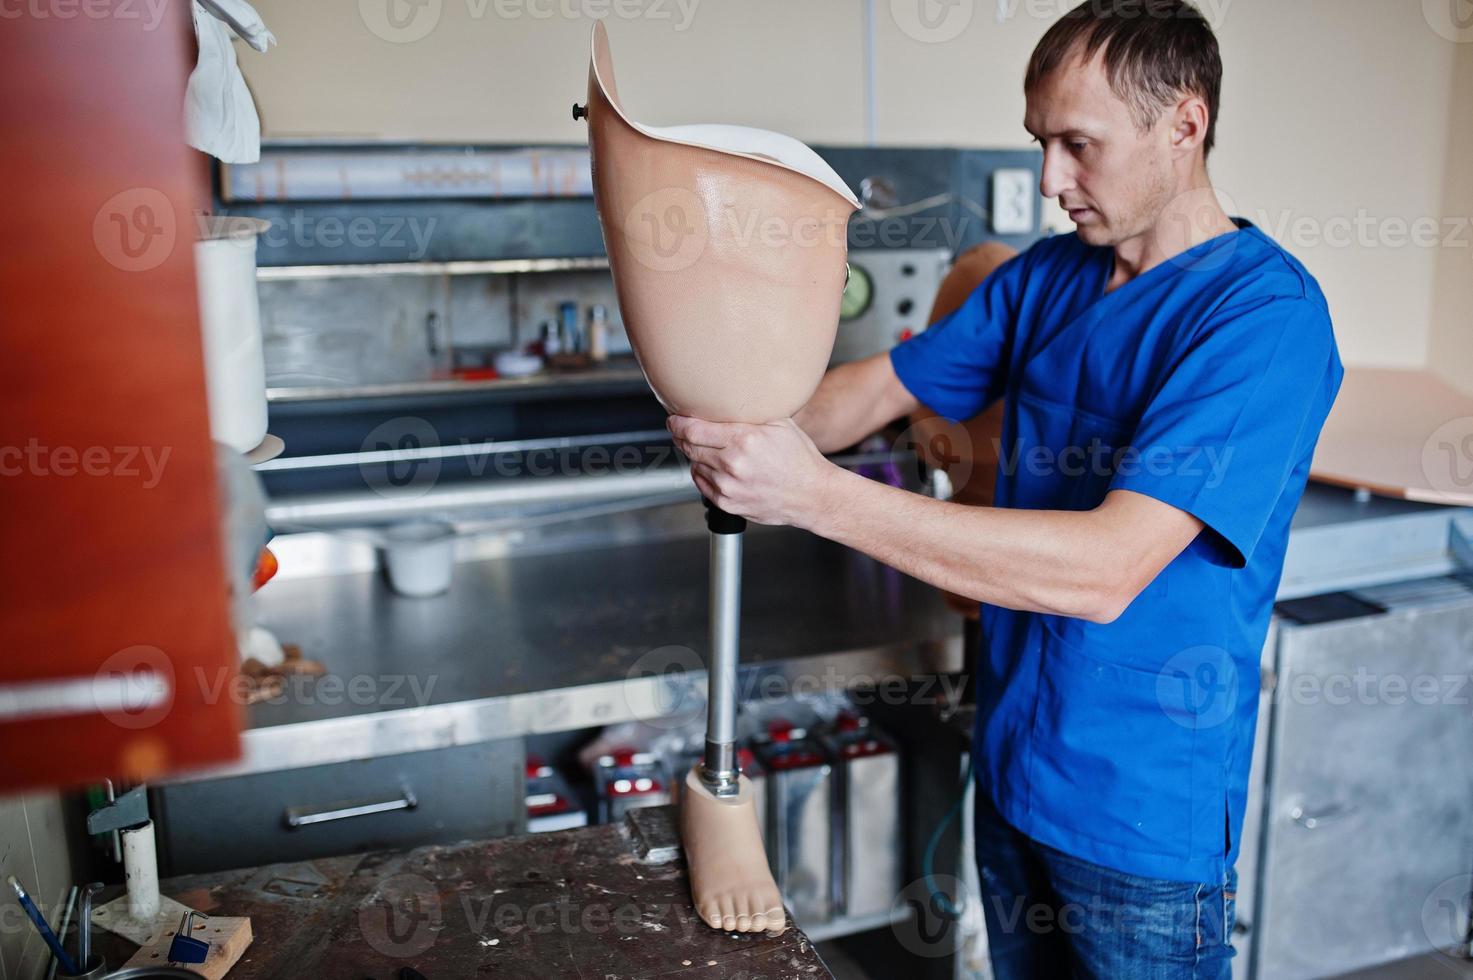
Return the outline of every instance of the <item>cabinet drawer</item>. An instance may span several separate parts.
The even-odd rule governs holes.
[[[161,874],[175,875],[473,838],[489,838],[525,832],[523,747],[520,740],[504,740],[327,765],[159,786],[152,790],[151,803],[157,831]]]

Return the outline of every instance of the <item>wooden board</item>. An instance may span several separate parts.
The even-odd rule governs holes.
[[[1311,468],[1311,479],[1400,499],[1473,507],[1473,396],[1462,393],[1428,370],[1348,369],[1339,395],[1323,430]]]
[[[250,919],[246,917],[214,917],[205,919],[195,918],[192,924],[192,935],[211,943],[211,949],[205,962],[201,964],[175,964],[198,974],[207,980],[222,980],[240,959],[253,939]],[[169,949],[175,934],[175,927],[170,927],[162,932],[126,962],[125,967],[159,966],[167,964]]]
[[[7,243],[0,273],[5,358],[0,358],[0,528],[6,559],[0,566],[0,701],[10,708],[0,726],[0,792],[123,777],[141,779],[236,758],[241,709],[215,682],[233,676],[237,661],[231,627],[214,453],[209,430],[192,248],[193,210],[209,204],[208,160],[184,144],[182,106],[195,52],[188,4],[167,4],[156,24],[148,16],[6,16],[1,30],[0,181],[5,187]]]

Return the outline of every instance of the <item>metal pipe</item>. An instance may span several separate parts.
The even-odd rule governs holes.
[[[554,475],[458,481],[430,487],[409,486],[401,492],[361,490],[277,496],[267,504],[267,523],[278,532],[323,530],[391,523],[429,516],[439,520],[457,511],[473,511],[516,506],[617,500],[659,494],[687,494],[693,499],[697,493],[686,466],[665,466],[628,473],[608,475]],[[885,452],[832,457],[834,463],[848,468],[909,458],[906,453]],[[393,451],[397,454],[413,453],[419,450]]]
[[[59,928],[59,937],[64,945],[73,909],[76,901],[78,890],[76,886],[72,886],[69,890]],[[53,956],[50,960],[46,975],[46,980],[53,980],[60,962]],[[81,961],[78,965],[79,969],[85,970],[87,962],[87,952],[85,947],[80,948]]]
[[[608,269],[608,260],[604,257],[575,257],[570,258],[472,260],[312,265],[261,267],[256,272],[258,281],[358,278],[385,276],[444,276],[597,270]]]
[[[316,530],[410,520],[426,515],[442,516],[449,512],[524,505],[603,501],[647,495],[683,492],[696,496],[688,471],[681,466],[629,475],[605,476],[552,476],[515,479],[470,481],[400,494],[378,494],[364,491],[277,497],[267,506],[267,521],[275,530]]]
[[[385,463],[437,460],[456,458],[501,456],[515,453],[582,448],[599,445],[668,441],[668,431],[660,429],[569,437],[558,437],[466,443],[300,456],[283,456],[257,464],[253,468],[258,472],[329,469]]]
[[[739,788],[735,749],[736,733],[737,676],[743,532],[718,531],[713,528],[711,535],[710,568],[710,661],[708,665],[708,725],[705,756],[700,778],[715,795],[733,796]]]
[[[79,952],[81,960],[79,967],[84,971],[91,969],[92,951],[92,917],[94,896],[105,887],[101,881],[87,884],[82,892],[81,913],[79,924]]]

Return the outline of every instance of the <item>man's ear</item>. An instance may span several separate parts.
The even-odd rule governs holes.
[[[1192,95],[1184,98],[1175,106],[1172,117],[1171,144],[1177,155],[1185,155],[1196,151],[1202,146],[1206,138],[1210,121],[1209,113],[1206,101],[1198,96]]]

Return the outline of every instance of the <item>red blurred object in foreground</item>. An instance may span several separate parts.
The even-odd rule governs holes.
[[[260,554],[256,568],[253,575],[253,591],[259,590],[263,586],[277,574],[279,566],[276,556],[267,547],[263,547]]]

